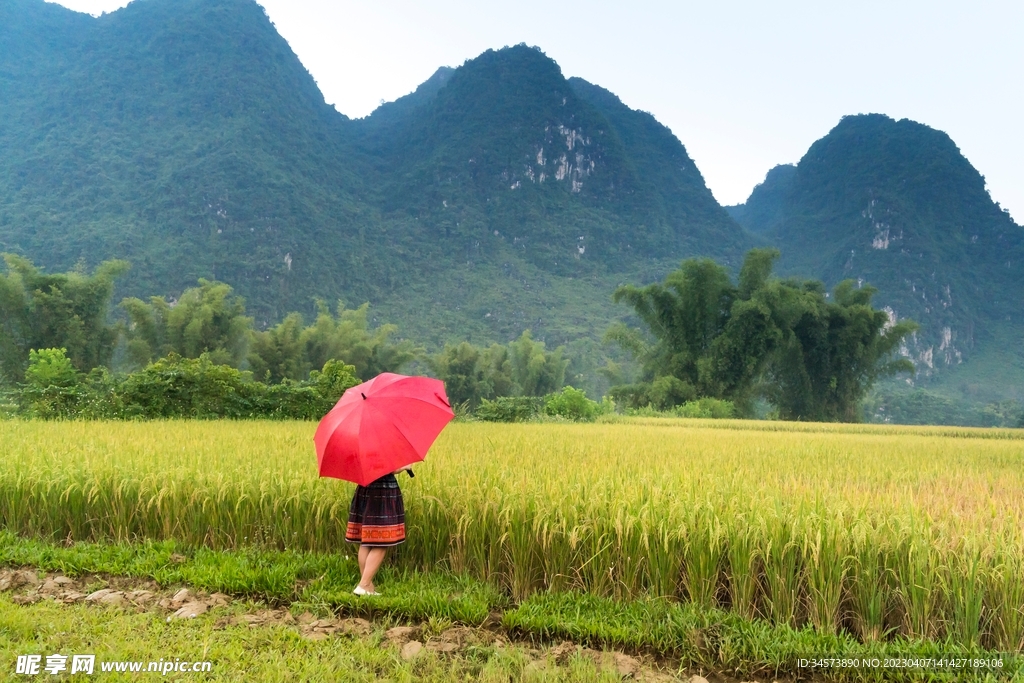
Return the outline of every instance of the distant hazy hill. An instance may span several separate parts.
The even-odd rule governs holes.
[[[910,120],[895,121],[883,115],[846,116],[828,135],[814,143],[796,166],[776,166],[743,205],[728,209],[739,222],[783,250],[782,268],[789,273],[818,276],[830,284],[849,277],[869,282],[880,289],[876,302],[890,307],[897,316],[916,319],[924,326],[908,349],[924,378],[934,374],[957,379],[954,387],[987,399],[1023,392],[1019,382],[1024,375],[1020,332],[1024,302],[1024,230],[991,200],[982,178],[946,134]],[[971,361],[973,377],[950,371]]]
[[[625,279],[652,279],[687,255],[706,254],[735,263],[747,242],[743,231],[714,200],[681,143],[651,116],[627,109],[613,95],[582,81],[569,83],[552,60],[525,45],[488,52],[456,69],[443,68],[414,92],[360,120],[351,121],[326,104],[315,83],[258,5],[250,0],[140,0],[96,19],[39,0],[6,0],[0,7],[0,212],[0,250],[20,252],[55,270],[121,256],[134,264],[123,291],[140,295],[176,293],[202,276],[226,280],[246,297],[259,322],[272,323],[289,310],[311,311],[313,297],[371,303],[417,338],[438,342],[448,338],[509,339],[528,327],[551,341],[599,334],[620,311],[608,301],[613,285]]]

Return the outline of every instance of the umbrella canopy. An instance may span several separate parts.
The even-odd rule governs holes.
[[[384,373],[364,383],[347,390],[335,406],[320,422],[314,437],[320,476],[339,478],[365,486],[376,479],[407,465],[423,460],[429,448],[447,423],[454,418],[442,381],[431,378]]]

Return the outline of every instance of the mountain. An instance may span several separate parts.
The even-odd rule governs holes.
[[[457,338],[506,341],[527,328],[550,342],[597,336],[624,311],[610,303],[610,293],[618,282],[657,279],[684,257],[704,254],[736,264],[751,238],[715,201],[679,139],[649,115],[631,110],[611,94],[582,80],[566,80],[557,64],[537,49],[521,46],[487,52],[457,68],[441,68],[415,91],[362,119],[350,120],[326,104],[313,79],[253,0],[136,0],[123,9],[94,19],[39,0],[5,0],[0,6],[0,204],[0,250],[25,254],[47,269],[63,269],[117,257],[133,262],[120,294],[173,296],[202,276],[226,281],[244,296],[259,325],[273,324],[289,310],[312,311],[314,298],[371,303],[380,318],[397,322],[404,334],[435,344]]]
[[[127,258],[133,265],[117,296],[176,295],[202,277],[224,280],[245,297],[259,327],[274,324],[292,309],[312,314],[316,298],[371,304],[377,320],[397,322],[402,334],[434,347],[452,340],[508,341],[527,329],[552,345],[571,341],[570,357],[590,359],[572,370],[579,375],[601,354],[597,340],[608,325],[629,315],[609,300],[616,284],[659,280],[683,258],[706,255],[735,267],[746,249],[759,243],[779,246],[783,273],[835,282],[852,277],[878,287],[876,303],[923,324],[905,351],[921,368],[915,383],[979,402],[1023,397],[1022,230],[989,197],[982,178],[945,134],[914,122],[875,115],[846,117],[796,164],[773,168],[743,206],[719,207],[679,138],[649,114],[630,109],[609,90],[565,75],[540,49],[520,45],[486,52],[456,68],[442,67],[414,91],[360,119],[348,119],[326,103],[314,80],[254,0],[136,0],[123,9],[95,18],[40,0],[1,0],[0,5],[0,250],[24,254],[51,271],[90,266],[108,258]]]
[[[784,209],[786,196],[790,189],[797,169],[795,165],[781,164],[769,170],[763,183],[756,185],[748,199],[744,204],[725,207],[728,213],[737,221],[753,233],[761,235],[779,223],[783,217],[780,213]]]
[[[731,215],[753,233],[781,248],[781,271],[820,278],[830,285],[847,278],[868,282],[879,289],[875,304],[890,307],[893,316],[914,318],[923,326],[905,351],[919,365],[918,381],[985,400],[1024,396],[1024,359],[1021,341],[1024,328],[1024,230],[988,196],[984,180],[945,133],[915,122],[875,114],[844,117],[827,135],[813,144],[797,165],[774,167],[742,206],[728,207]]]
[[[118,257],[132,260],[128,291],[141,294],[174,293],[201,277],[215,277],[235,284],[267,311],[280,312],[297,297],[313,295],[314,288],[301,281],[289,292],[288,264],[292,258],[318,274],[326,294],[342,286],[333,268],[341,252],[330,245],[336,224],[360,219],[361,184],[344,131],[352,124],[326,104],[316,85],[257,4],[240,0],[167,2],[143,0],[96,19],[36,0],[16,0],[3,4],[0,33],[5,44],[0,89],[15,95],[0,102],[0,250],[22,252],[51,269]],[[19,19],[21,31],[8,33],[10,18]],[[308,248],[319,241],[327,248]]]
[[[648,115],[628,109],[610,93],[579,79],[565,80],[557,64],[534,47],[518,46],[497,51],[491,50],[451,72],[440,72],[406,99],[382,107],[361,124],[366,128],[360,148],[377,163],[383,182],[380,205],[391,215],[428,222],[449,245],[475,245],[484,234],[511,241],[512,251],[543,270],[564,275],[628,269],[631,261],[700,252],[722,258],[734,258],[744,244],[743,234],[713,198],[680,141]],[[376,121],[386,116],[386,127]]]

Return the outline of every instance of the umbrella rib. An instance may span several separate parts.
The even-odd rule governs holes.
[[[429,407],[435,410],[442,410],[440,407],[423,398],[414,396],[410,396],[408,397],[402,397],[406,400],[412,400],[424,403]],[[395,428],[403,437],[410,446],[415,450],[415,447],[405,434],[400,424],[392,419],[391,423]],[[378,410],[378,412],[383,413],[383,411]]]
[[[412,452],[416,453],[417,452],[415,447],[409,439],[398,426],[398,425],[391,421],[392,426],[394,426],[395,430],[408,445]],[[377,407],[373,405],[369,399],[366,402],[367,407],[373,408],[379,415],[384,415],[386,418],[386,414]]]

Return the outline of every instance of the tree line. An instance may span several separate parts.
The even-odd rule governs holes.
[[[125,261],[107,261],[88,273],[80,268],[66,273],[46,274],[24,257],[5,254],[6,274],[0,274],[0,378],[7,387],[20,387],[37,414],[100,416],[215,416],[218,404],[234,406],[220,411],[230,417],[275,415],[274,401],[285,402],[279,416],[305,417],[337,399],[343,389],[384,372],[398,372],[408,368],[427,370],[446,381],[452,402],[472,410],[485,401],[507,396],[544,397],[563,388],[567,363],[562,346],[552,351],[526,331],[510,344],[479,347],[463,342],[430,354],[410,340],[396,338],[398,328],[391,323],[370,328],[368,303],[351,310],[341,303],[332,311],[325,302],[317,302],[316,315],[308,325],[300,312],[289,313],[281,322],[265,330],[256,330],[241,297],[226,283],[202,279],[177,297],[124,298],[115,308],[112,304],[115,280],[130,267]],[[167,388],[171,377],[179,384],[173,392],[205,397],[199,404],[171,398],[157,402],[140,390],[148,383]],[[321,400],[300,391],[327,390]],[[108,371],[115,367],[128,375],[119,379]]]
[[[201,414],[206,408],[145,396],[146,382],[166,388],[191,376],[192,389],[174,388],[181,395],[208,394],[209,406],[234,404],[230,416],[309,416],[332,404],[335,392],[384,372],[412,368],[444,379],[452,403],[483,414],[536,415],[540,402],[495,403],[503,397],[550,397],[563,388],[568,361],[561,346],[551,351],[527,331],[511,343],[478,346],[465,342],[449,344],[433,355],[410,340],[398,339],[396,325],[369,326],[369,304],[354,309],[318,302],[312,322],[295,311],[267,330],[256,330],[242,300],[226,283],[202,279],[178,297],[127,298],[112,307],[115,280],[130,267],[125,261],[107,261],[88,273],[83,269],[47,275],[23,257],[5,254],[6,274],[0,274],[0,376],[8,387],[19,387],[48,411],[60,414],[61,401],[82,405],[86,394],[93,396],[94,414],[110,416]],[[709,259],[689,259],[658,284],[618,287],[613,299],[633,307],[639,326],[615,325],[605,337],[629,351],[641,369],[636,382],[616,382],[609,394],[621,409],[701,414],[752,416],[758,401],[766,402],[781,419],[857,421],[860,401],[878,377],[914,368],[896,353],[915,323],[891,321],[887,313],[870,306],[875,289],[843,281],[830,294],[820,281],[776,278],[771,273],[779,252],[770,248],[749,251],[734,284],[726,268]],[[577,412],[594,413],[597,409],[576,396]],[[128,373],[129,382],[108,372],[115,367]]]

